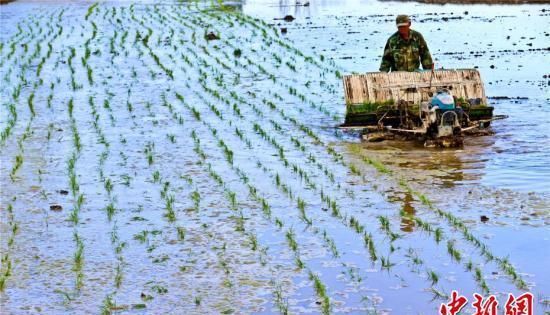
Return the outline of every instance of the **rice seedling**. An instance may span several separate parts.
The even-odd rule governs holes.
[[[109,315],[113,312],[111,310],[115,308],[116,305],[112,298],[112,297],[111,293],[104,298],[104,299],[102,303],[102,307],[100,311],[101,315]]]
[[[376,249],[374,244],[374,240],[373,239],[372,234],[368,233],[365,232],[363,235],[364,242],[365,244],[368,248],[370,258],[372,262],[375,262],[377,259]]]
[[[116,211],[116,209],[113,203],[111,201],[105,208],[106,214],[107,212],[108,220],[111,221]]]
[[[470,259],[465,265],[467,271],[472,271],[473,269],[473,263]]]
[[[154,147],[154,143],[149,142],[145,147],[144,152],[146,155],[147,162],[150,167],[154,162],[154,157],[153,153]]]
[[[35,95],[33,91],[29,96],[28,100],[28,104],[29,110],[31,114],[31,117],[34,117],[36,115],[34,107],[34,97]]]
[[[122,283],[123,277],[122,267],[120,263],[116,266],[115,271],[115,285],[118,290],[120,288]]]
[[[168,289],[161,285],[153,285],[152,287],[151,285],[151,290],[156,293],[159,294],[164,294],[168,293]]]
[[[325,285],[320,280],[319,276],[311,271],[309,271],[309,277],[311,281],[313,281],[314,288],[317,295],[321,300],[321,308],[322,314],[326,315],[331,313],[331,309],[330,300],[327,294]]]
[[[395,265],[395,263],[391,263],[389,256],[387,257],[382,256],[380,257],[381,267],[383,269],[388,269],[388,270]]]
[[[422,265],[423,263],[422,259],[421,259],[413,248],[409,248],[407,251],[407,253],[405,256],[409,258],[414,265]]]
[[[90,85],[93,85],[94,83],[93,76],[93,72],[92,68],[88,65],[86,65],[87,73],[87,77]]]
[[[69,178],[70,189],[72,193],[73,196],[76,196],[79,190],[79,186],[76,175],[74,172],[75,171],[70,171]]]
[[[289,304],[288,299],[284,298],[283,294],[283,290],[281,286],[277,284],[275,291],[274,290],[275,302],[277,308],[282,315],[288,315],[289,313]]]
[[[349,222],[349,226],[353,228],[356,232],[356,233],[360,234],[363,233],[364,229],[364,225],[363,227],[358,220],[353,216],[350,216]]]
[[[288,244],[292,251],[296,252],[298,249],[298,245],[295,238],[295,233],[293,229],[291,228],[288,230],[287,230],[285,234]]]
[[[69,215],[69,221],[76,225],[79,223],[79,212],[77,208],[73,208],[73,209]]]
[[[121,184],[127,187],[129,187],[131,183],[132,177],[131,178],[128,174],[124,174],[122,175],[121,176]]]
[[[153,183],[160,183],[161,181],[161,176],[159,171],[157,170],[155,170],[152,175],[152,179]]]
[[[267,218],[271,217],[271,207],[268,202],[264,199],[263,198],[261,199],[262,211]]]
[[[168,220],[170,222],[175,222],[176,218],[175,212],[173,206],[173,204],[175,200],[175,196],[173,195],[169,195],[166,199],[166,207],[165,205],[166,212],[165,216]]]
[[[176,135],[172,134],[167,134],[167,137],[171,143],[176,143]]]
[[[193,202],[193,207],[195,211],[199,211],[200,204],[201,198],[201,196],[197,190],[194,190],[191,194],[191,199]]]
[[[15,179],[15,175],[16,173],[20,168],[23,163],[24,159],[22,154],[17,154],[15,157],[15,162],[11,170],[10,177],[12,181],[12,183]]]
[[[165,199],[168,198],[168,193],[170,186],[170,182],[166,181],[164,183],[163,181],[161,192],[160,190],[160,194],[161,198]]]
[[[230,203],[230,208],[233,210],[237,210],[238,206],[237,205],[236,193],[231,191],[226,191],[227,197]]]
[[[447,243],[447,250],[449,254],[455,261],[460,262],[461,258],[461,253],[455,248],[455,244],[454,240],[449,240]]]
[[[430,270],[427,272],[429,281],[431,281],[431,285],[433,286],[437,284],[439,280],[439,276],[438,275],[435,271],[431,270]]]
[[[389,220],[387,217],[382,216],[378,216],[379,221],[380,223],[380,227],[383,231],[387,232],[391,232]]]
[[[312,220],[311,219],[307,217],[305,210],[306,205],[304,200],[300,198],[298,198],[297,201],[297,207],[300,213],[300,219],[301,219],[309,226],[313,225],[312,224]]]
[[[437,243],[441,242],[443,236],[443,232],[441,228],[436,228],[434,231],[434,236],[435,240]]]
[[[177,227],[176,229],[177,233],[177,237],[179,241],[183,241],[185,240],[186,232],[185,228],[181,227]]]
[[[135,234],[133,237],[133,239],[139,241],[140,243],[144,243],[148,242],[148,238],[149,232],[150,231],[144,230],[139,233]]]
[[[85,20],[89,20],[88,19],[97,7],[99,4],[100,3],[95,3],[91,5],[88,9],[85,16]]]
[[[109,195],[111,195],[112,189],[113,189],[113,185],[110,179],[111,178],[107,178],[104,183],[104,184],[105,189]]]

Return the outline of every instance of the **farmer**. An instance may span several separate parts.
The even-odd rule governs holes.
[[[422,35],[418,32],[410,29],[411,21],[407,15],[397,15],[396,22],[398,31],[389,37],[385,46],[380,67],[380,72],[399,71],[407,71],[412,72],[418,70],[421,63],[424,70],[430,69],[433,70],[434,66],[428,47]]]

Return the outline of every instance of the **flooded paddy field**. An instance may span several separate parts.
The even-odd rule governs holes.
[[[440,5],[364,1],[312,2],[306,7],[292,3],[253,1],[223,9],[200,3],[86,2],[16,2],[0,7],[1,135],[0,306],[2,313],[205,314],[338,313],[361,314],[435,314],[455,289],[473,302],[473,293],[496,296],[501,311],[509,294],[533,293],[536,315],[549,310],[550,191],[549,136],[549,8],[542,5]],[[435,150],[404,142],[362,143],[357,135],[337,130],[345,115],[341,77],[345,73],[377,71],[385,39],[394,32],[394,16],[406,12],[413,17],[413,28],[423,33],[439,68],[479,68],[495,112],[510,117],[493,123],[494,135],[467,138],[462,149]],[[289,14],[297,18],[290,23],[279,19]]]

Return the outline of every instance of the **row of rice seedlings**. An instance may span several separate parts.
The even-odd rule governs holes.
[[[20,168],[23,163],[24,159],[23,155],[20,153],[15,156],[15,161],[10,172],[10,177],[13,183],[16,180],[15,176],[17,172]]]
[[[94,100],[93,96],[89,96],[88,100],[88,104],[91,110],[90,109],[90,114],[91,114],[93,118],[92,125],[96,134],[99,143],[103,144],[105,146],[105,150],[109,150],[110,143],[107,139],[100,125],[100,116]]]
[[[299,211],[299,215],[300,219],[304,221],[307,224],[305,225],[311,226],[312,224],[312,219],[307,216],[305,208],[306,208],[306,202],[302,199],[299,196],[297,199],[297,207]]]
[[[401,236],[397,233],[393,232],[390,227],[389,219],[387,217],[383,216],[378,216],[379,221],[380,225],[380,229],[387,235],[390,241],[390,252],[394,252],[393,242],[400,238]]]
[[[111,245],[114,251],[116,258],[116,264],[114,267],[114,273],[113,284],[116,289],[120,289],[121,286],[124,279],[124,271],[125,261],[123,251],[128,245],[126,241],[122,241],[118,233],[118,226],[115,217],[120,210],[117,204],[117,198],[114,193],[115,185],[113,180],[109,177],[104,177],[104,166],[109,154],[109,142],[105,138],[100,128],[97,132],[99,142],[103,144],[105,148],[100,157],[98,171],[100,174],[100,178],[103,182],[104,189],[108,198],[108,202],[104,209],[108,221],[111,222],[111,230],[110,235]],[[110,300],[116,295],[116,290],[109,295]],[[90,105],[93,105],[93,98],[92,101]],[[122,142],[123,146],[126,142]]]
[[[322,236],[325,242],[328,246],[334,258],[339,258],[340,256],[340,254],[337,247],[335,242],[334,239],[329,236],[327,230],[325,229],[323,229]]]
[[[479,286],[482,290],[484,294],[489,294],[490,290],[485,280],[481,269],[478,267],[473,268],[473,264],[470,260],[466,265],[468,270],[470,271],[474,270],[475,279]]]
[[[7,240],[7,250],[1,254],[0,269],[0,292],[4,292],[6,286],[6,282],[8,278],[12,275],[12,261],[10,257],[10,251],[13,246],[15,240],[15,236],[19,229],[18,225],[15,219],[12,203],[8,203],[6,208],[7,218],[7,222],[10,228],[9,231],[9,236]]]
[[[90,42],[97,36],[97,26],[92,22],[91,24],[93,28],[92,35],[85,41],[84,48],[84,55],[81,59],[83,67],[87,68],[86,69],[86,72],[89,84],[92,85],[94,84],[93,74],[93,70],[89,63],[89,60],[91,56]]]
[[[148,165],[151,166],[154,162],[154,151],[155,143],[153,142],[148,142],[145,146],[144,150],[143,151],[145,154],[147,161]]]
[[[71,98],[68,103],[68,111],[70,119],[71,124],[71,128],[73,136],[73,143],[77,154],[80,153],[82,146],[76,123],[76,121],[73,114],[74,106],[74,102],[73,98]]]
[[[34,120],[34,116],[31,116],[29,120],[24,131],[18,139],[17,141],[18,151],[15,157],[14,162],[10,171],[10,178],[13,183],[16,179],[16,175],[19,170],[22,166],[24,161],[24,143],[34,132],[32,128],[32,124]],[[30,92],[33,93],[35,92]]]
[[[99,3],[95,3],[93,4],[89,7],[88,8],[85,16],[85,20],[88,20],[90,16],[95,12],[93,11],[97,11],[96,8],[98,7]]]
[[[82,86],[76,83],[75,73],[76,71],[73,64],[73,60],[76,56],[76,50],[74,47],[70,47],[70,54],[67,60],[67,64],[68,64],[71,76],[71,86],[74,92],[78,89],[82,88]]]
[[[271,282],[272,287],[275,287],[274,293],[275,303],[276,306],[279,311],[282,315],[286,315],[290,314],[289,309],[289,305],[288,298],[285,297],[283,291],[282,287],[280,284],[276,284],[274,279]]]
[[[84,244],[75,228],[73,236],[76,246],[75,251],[73,255],[73,270],[76,274],[75,287],[78,291],[83,285],[84,275],[82,270],[84,262]]]
[[[171,114],[173,119],[176,120],[179,125],[183,125],[184,123],[184,118],[176,111],[175,111],[174,107],[171,103],[167,101],[166,96],[167,95],[163,92],[161,95],[162,103],[163,101],[163,106],[166,106]],[[170,141],[170,142],[175,143],[176,141],[176,135],[172,134],[167,134],[167,136]]]
[[[76,166],[81,148],[76,122],[73,113],[74,103],[73,98],[70,98],[68,102],[68,112],[73,138],[73,151],[67,162],[67,171],[69,182],[70,191],[73,198],[73,205],[72,210],[69,214],[69,221],[73,223],[74,227],[73,234],[73,238],[75,245],[75,250],[73,256],[73,267],[72,269],[75,273],[75,287],[77,291],[80,290],[83,285],[84,277],[83,271],[84,259],[84,243],[78,232],[78,227],[80,220],[79,216],[84,200],[84,195],[80,191],[80,186],[78,182],[78,176],[76,172]]]
[[[99,123],[101,119],[98,112],[98,108],[95,104],[94,99],[91,95],[88,99],[91,114],[93,118],[92,124],[95,130],[98,142],[104,146],[104,150],[100,155],[98,171],[100,179],[104,184],[104,188],[109,200],[104,209],[108,220],[112,222],[111,229],[111,244],[116,256],[116,264],[114,267],[114,276],[113,283],[116,290],[121,288],[124,278],[124,271],[125,261],[123,251],[128,245],[126,241],[122,241],[118,233],[118,227],[115,215],[119,210],[117,206],[117,199],[114,193],[114,181],[109,177],[104,177],[104,166],[107,159],[110,154],[110,142],[106,137]],[[102,84],[107,87],[105,93],[107,96],[103,102],[103,109],[107,110],[111,122],[111,126],[115,127],[116,121],[113,110],[110,104],[110,98],[115,95],[110,91],[108,86],[109,82],[103,81]],[[107,295],[104,302],[108,307],[104,308],[103,312],[110,312],[115,306],[114,298],[116,291]],[[122,174],[121,177],[123,181],[122,184],[129,186],[131,178],[128,174]],[[88,39],[88,42],[94,39],[96,35],[97,28],[92,21],[93,32],[92,37]],[[125,145],[127,141],[121,136],[120,144]],[[124,164],[126,159],[124,154],[121,150],[121,156]],[[85,57],[89,58],[89,53],[85,53]],[[113,69],[114,72],[120,69]]]
[[[309,277],[311,281],[313,281],[315,291],[321,301],[321,308],[322,314],[326,315],[331,313],[331,306],[329,296],[328,296],[326,287],[322,282],[317,274],[316,274],[310,270],[309,273]]]
[[[14,244],[15,240],[15,236],[19,229],[19,227],[15,219],[13,208],[13,204],[9,203],[6,209],[9,228],[9,236],[7,239],[7,251],[3,253],[1,258],[0,279],[0,291],[4,291],[7,279],[12,275],[12,261],[9,254],[9,250]],[[30,119],[24,132],[18,140],[19,153],[15,156],[15,162],[10,173],[10,177],[13,182],[15,179],[15,175],[22,165],[24,160],[23,155],[23,143],[27,138],[31,136],[33,132],[31,128],[32,123],[36,114],[34,108],[34,91],[39,85],[35,83],[33,86],[34,90],[30,94],[28,100],[28,104],[31,115]],[[11,133],[12,128],[14,127],[17,120],[17,111],[14,105],[11,103],[8,107],[10,113],[10,117],[5,128],[2,132],[2,143],[3,145]],[[26,64],[24,64],[21,71],[22,75],[26,70],[31,61],[39,56],[40,50],[40,45],[36,44],[37,48],[28,60]],[[13,96],[16,101],[19,96],[21,88],[21,83]],[[27,81],[22,78],[22,82]],[[13,201],[16,200],[14,196]]]

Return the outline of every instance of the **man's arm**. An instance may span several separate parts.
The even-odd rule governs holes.
[[[384,72],[389,72],[391,69],[393,64],[394,64],[393,60],[393,56],[391,52],[390,45],[390,41],[388,40],[384,49],[382,60],[379,71]]]
[[[426,42],[421,34],[418,34],[419,38],[419,49],[420,59],[423,69],[426,70],[433,69],[433,61],[429,50]]]

